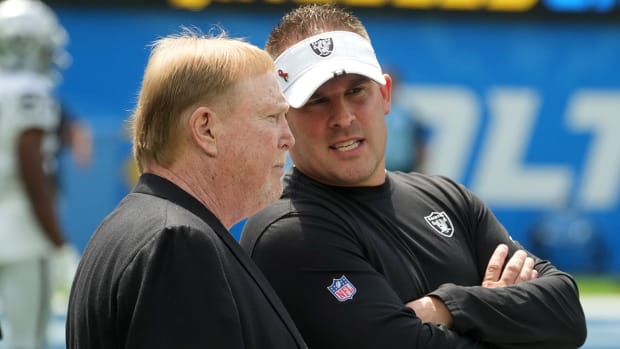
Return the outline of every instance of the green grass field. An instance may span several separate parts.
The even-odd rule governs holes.
[[[598,295],[611,294],[620,295],[620,275],[573,275],[578,284],[579,290],[581,295]]]

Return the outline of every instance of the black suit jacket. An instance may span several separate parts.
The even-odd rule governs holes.
[[[221,223],[205,206],[171,182],[151,174],[145,174],[140,179],[136,187],[102,223],[89,242],[80,263],[71,291],[67,323],[67,348],[228,348],[261,348],[268,349],[305,348],[302,338],[277,296],[259,270]]]

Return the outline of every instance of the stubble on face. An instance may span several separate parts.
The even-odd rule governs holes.
[[[289,120],[292,130],[296,137],[297,144],[291,152],[292,158],[299,170],[308,176],[325,184],[343,186],[365,186],[382,184],[385,178],[384,154],[387,129],[385,123],[385,100],[377,84],[359,76],[351,75],[333,79],[319,88],[315,94],[320,102],[315,105],[312,101],[302,108],[289,110]],[[343,100],[349,100],[347,107],[352,116],[350,123],[336,127],[329,114],[343,113],[344,104],[331,102],[332,97],[337,99],[344,95]],[[356,96],[349,91],[357,90],[361,85],[362,94],[356,102]]]
[[[270,72],[254,78],[240,85],[236,91],[236,95],[244,96],[244,102],[237,106],[232,117],[237,118],[228,136],[231,148],[236,149],[229,156],[236,164],[230,174],[231,178],[236,178],[236,183],[243,183],[236,189],[239,200],[239,206],[244,206],[245,215],[251,215],[278,199],[282,192],[281,176],[285,158],[285,149],[280,148],[283,130],[281,124],[284,120],[284,114],[288,107],[275,78],[274,73]]]

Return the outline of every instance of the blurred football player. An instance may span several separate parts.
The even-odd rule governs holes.
[[[56,212],[54,186],[48,174],[58,139],[53,133],[59,124],[59,106],[53,95],[53,91],[58,81],[59,71],[68,56],[64,50],[67,40],[67,34],[50,8],[38,0],[3,0],[0,4],[0,105],[0,298],[4,315],[2,324],[8,348],[33,349],[44,348],[50,309],[51,276],[49,267],[51,256],[66,248],[65,240]]]

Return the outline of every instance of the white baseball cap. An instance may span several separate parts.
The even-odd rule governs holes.
[[[290,106],[294,108],[301,108],[322,84],[333,78],[345,74],[359,74],[367,77],[382,85],[386,84],[381,68],[375,55],[374,50],[369,41],[363,37],[355,33],[347,31],[331,31],[312,36],[297,43],[283,52],[275,61],[277,79]]]

